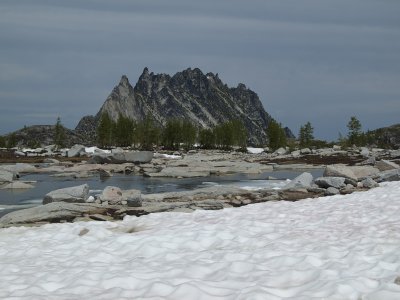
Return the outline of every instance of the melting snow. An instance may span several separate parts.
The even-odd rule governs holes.
[[[7,299],[247,299],[400,299],[400,286],[394,283],[400,272],[400,182],[386,184],[367,192],[290,202],[269,202],[218,211],[197,211],[193,213],[163,213],[137,217],[127,217],[121,222],[96,222],[65,224],[51,224],[36,228],[9,228],[0,230],[0,299]]]

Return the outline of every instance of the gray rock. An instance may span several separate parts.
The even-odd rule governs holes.
[[[373,176],[379,173],[378,169],[371,166],[347,166],[339,164],[335,165],[328,165],[325,170],[323,176],[326,177],[344,177],[353,180],[357,181],[369,177]]]
[[[367,188],[371,188],[378,187],[379,185],[376,181],[371,178],[367,178],[361,181],[361,182],[363,186],[363,187]]]
[[[128,151],[130,152],[125,152],[113,153],[112,156],[112,160],[116,163],[124,163],[128,162],[135,163],[150,163],[153,157],[153,152],[149,151]]]
[[[99,199],[103,202],[107,202],[111,205],[113,205],[120,204],[123,199],[122,196],[122,191],[120,188],[112,186],[107,186],[102,192],[102,193],[99,197]]]
[[[344,177],[320,177],[316,179],[315,179],[314,183],[318,185],[319,187],[324,188],[335,187],[333,188],[339,189],[343,188],[346,186],[345,179]]]
[[[349,166],[342,165],[336,164],[338,165],[328,165],[325,170],[323,176],[326,177],[343,177],[352,179],[356,181],[357,181],[357,177]]]
[[[82,216],[85,214],[94,214],[98,213],[100,214],[105,213],[106,209],[100,206],[94,205],[96,204],[79,203],[54,202],[42,206],[38,206],[31,208],[15,211],[3,216],[0,220],[0,224],[4,226],[15,224],[21,224],[41,222],[56,222],[63,220],[72,221],[75,217]]]
[[[288,152],[287,151],[286,149],[281,147],[282,148],[277,149],[274,153],[274,154],[279,155],[284,155]]]
[[[292,152],[291,151],[291,155],[294,157],[299,157],[301,154],[300,150],[296,150]]]
[[[390,170],[382,172],[378,174],[377,179],[378,182],[395,181],[399,181],[400,179],[400,170],[398,169],[393,169],[395,170]]]
[[[85,153],[85,146],[81,145],[73,145],[67,152],[67,157],[78,157]]]
[[[371,165],[371,166],[375,165],[376,162],[376,158],[373,156],[370,157],[366,160],[362,161],[364,162],[358,163],[363,166],[367,165]]]
[[[13,181],[13,177],[14,177],[12,172],[10,172],[1,168],[0,169],[0,183],[4,183],[11,182]]]
[[[297,188],[306,187],[310,187],[313,180],[313,175],[307,172],[305,172],[295,178],[290,182],[283,187],[283,189]]]
[[[392,159],[396,158],[400,158],[400,149],[398,150],[391,150],[390,152],[390,156]]]
[[[380,171],[376,168],[372,166],[353,166],[349,167],[357,178],[357,181],[359,181],[368,177],[372,177],[378,174],[379,172]]]
[[[123,191],[122,198],[123,196],[123,201],[126,201],[128,206],[131,207],[140,207],[142,206],[142,202],[141,191],[139,190],[132,189],[130,190]]]
[[[128,152],[117,152],[109,154],[101,154],[101,153],[93,155],[89,160],[88,163],[93,164],[99,164],[112,163],[116,164],[129,163],[150,163],[153,157],[153,152],[147,151],[130,151]]]
[[[339,189],[332,187],[328,187],[330,188],[327,188],[325,193],[327,196],[336,195],[340,193]]]
[[[386,160],[379,160],[381,161],[377,161],[375,166],[380,170],[378,171],[384,171],[396,169],[399,169],[400,167],[399,165],[393,162]]]
[[[45,195],[44,199],[43,200],[43,204],[47,204],[53,202],[62,202],[79,203],[83,203],[87,200],[89,193],[89,188],[88,184],[83,184],[83,185],[71,187],[55,190]]]

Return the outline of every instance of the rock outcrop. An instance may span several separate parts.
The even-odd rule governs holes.
[[[78,124],[76,131],[83,134],[87,132],[93,133],[94,123],[98,122],[102,113],[108,113],[113,120],[117,120],[120,114],[135,120],[141,120],[147,115],[151,115],[160,125],[164,125],[167,119],[174,118],[180,118],[189,120],[198,126],[206,129],[232,119],[240,119],[248,130],[250,144],[265,144],[266,140],[265,131],[272,117],[265,111],[257,94],[242,84],[234,88],[230,88],[219,79],[218,74],[209,73],[205,74],[197,68],[184,70],[172,76],[165,74],[154,74],[146,68],[133,88],[125,74],[108,97],[95,117],[86,116]],[[290,130],[286,128],[286,135],[294,137]]]

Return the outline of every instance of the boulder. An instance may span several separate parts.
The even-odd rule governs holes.
[[[81,145],[73,145],[67,152],[67,157],[78,157],[85,153],[85,146]]]
[[[129,163],[150,163],[153,158],[153,152],[147,151],[135,151],[121,152],[117,151],[110,154],[99,153],[94,155],[89,159],[88,163],[93,164],[99,164],[112,163],[116,164]]]
[[[101,201],[103,204],[103,202],[107,202],[111,205],[114,205],[121,204],[122,199],[123,201],[122,195],[122,191],[120,188],[112,186],[107,186],[102,192],[102,194],[98,197]]]
[[[326,177],[340,177],[349,178],[357,181],[357,177],[354,173],[350,167],[344,165],[338,164],[334,165],[328,165],[325,170],[323,176]]]
[[[350,167],[349,167],[357,178],[358,181],[364,179],[368,177],[372,177],[378,174],[380,170],[372,166],[352,166]]]
[[[377,161],[375,165],[379,170],[380,171],[384,171],[396,169],[399,169],[400,167],[399,165],[393,162],[386,160],[379,160],[381,161]]]
[[[319,187],[324,188],[335,187],[333,188],[339,189],[343,188],[346,186],[345,179],[344,177],[320,177],[316,179],[315,179],[314,183],[318,185]]]
[[[346,166],[341,164],[338,164],[334,165],[328,165],[325,170],[323,176],[326,177],[342,177],[357,181],[369,177],[373,176],[379,173],[378,169],[372,166]]]
[[[153,152],[149,151],[129,151],[127,152],[121,152],[113,153],[111,157],[111,160],[115,163],[127,163],[125,162],[134,163],[150,163],[153,157]]]
[[[131,190],[127,190],[122,192],[122,195],[123,201],[126,201],[128,206],[131,207],[138,207],[142,206],[142,201],[141,192],[140,190],[132,189]]]
[[[339,189],[338,189],[334,187],[330,187],[326,189],[325,195],[329,196],[336,195],[340,193]]]
[[[310,187],[313,180],[313,175],[307,172],[305,172],[295,178],[283,187],[283,189],[297,188],[306,187]]]
[[[88,184],[83,184],[83,185],[65,188],[55,190],[45,195],[45,196],[43,200],[43,204],[47,204],[53,202],[61,202],[80,203],[85,203],[89,195],[89,188]]]
[[[378,174],[377,179],[378,182],[395,181],[399,181],[400,179],[400,169],[396,169],[392,170],[384,171]]]
[[[363,180],[362,179],[361,183],[364,188],[371,188],[378,187],[379,185],[376,181],[371,178],[367,178]]]
[[[282,148],[277,149],[274,153],[276,155],[284,155],[288,152],[287,151],[286,149],[281,147]]]
[[[5,183],[14,181],[13,180],[13,173],[6,170],[0,168],[0,183]]]
[[[400,149],[398,150],[391,150],[390,152],[390,156],[392,159],[396,158],[400,158]]]
[[[292,152],[291,153],[292,157],[299,157],[301,154],[300,150],[296,150]]]
[[[365,160],[360,163],[358,164],[362,166],[369,165],[374,166],[376,162],[376,158],[373,156],[370,157],[366,160]]]

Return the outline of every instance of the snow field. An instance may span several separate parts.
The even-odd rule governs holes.
[[[68,224],[50,224],[35,228],[9,228],[0,230],[0,299],[230,299],[377,299],[400,299],[400,285],[393,283],[400,273],[400,182],[384,184],[380,187],[366,192],[292,202],[270,202],[217,211],[198,211],[191,213],[162,213],[139,217],[127,217],[121,222],[84,222]]]

